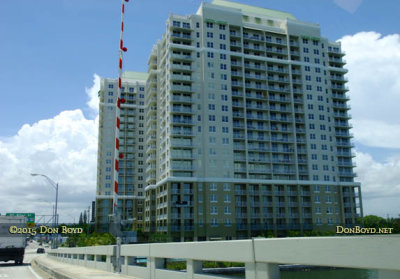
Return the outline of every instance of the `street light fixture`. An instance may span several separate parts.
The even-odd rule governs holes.
[[[54,223],[56,229],[58,225],[58,217],[57,213],[58,203],[58,183],[55,182],[47,176],[43,174],[31,173],[31,176],[41,176],[47,179],[47,180],[53,187],[56,191],[55,207],[54,214]],[[52,244],[53,248],[57,248],[57,241],[53,241],[55,242]]]

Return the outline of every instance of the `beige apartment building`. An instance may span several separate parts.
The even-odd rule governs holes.
[[[350,118],[343,55],[340,44],[321,37],[319,25],[300,21],[287,13],[220,0],[215,0],[210,3],[202,3],[196,14],[185,16],[171,14],[166,23],[166,32],[153,47],[148,62],[148,72],[144,97],[144,130],[127,128],[126,133],[133,132],[136,138],[133,148],[138,154],[140,131],[144,131],[144,173],[133,177],[135,192],[127,192],[126,202],[132,200],[133,211],[144,215],[127,214],[129,207],[121,197],[122,216],[142,217],[145,232],[166,234],[168,239],[174,241],[247,238],[272,233],[283,236],[289,231],[334,230],[336,225],[353,226],[362,212],[360,183],[354,181],[352,143],[349,122]],[[104,157],[99,157],[99,173],[104,172]],[[106,205],[98,207],[98,212],[106,212]]]
[[[145,178],[145,104],[145,87],[147,74],[134,72],[124,72],[122,76],[122,87],[121,98],[126,101],[121,104],[120,123],[120,151],[123,155],[119,162],[118,197],[118,204],[119,214],[123,222],[124,228],[128,230],[141,228],[143,226],[144,212],[144,190],[146,185]],[[113,182],[113,178],[115,143],[116,110],[118,83],[118,79],[112,79],[102,78],[100,86],[99,97],[100,104],[99,111],[99,122],[97,176],[96,205],[96,225],[98,229],[104,230],[108,231],[109,216],[112,212],[112,204],[114,187]]]

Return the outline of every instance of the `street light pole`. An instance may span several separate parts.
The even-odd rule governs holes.
[[[55,209],[54,212],[54,220],[55,228],[57,228],[58,224],[58,217],[57,213],[58,205],[58,191],[59,185],[47,176],[43,174],[31,173],[31,176],[40,176],[45,177],[48,181],[53,187],[56,191]],[[53,248],[57,248],[57,237],[55,243],[52,243]]]

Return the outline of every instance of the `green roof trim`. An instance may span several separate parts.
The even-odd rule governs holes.
[[[147,73],[141,72],[126,71],[122,73],[122,78],[128,79],[139,80],[145,81],[147,79],[148,75]]]
[[[295,20],[296,18],[292,15],[289,13],[273,10],[268,9],[259,7],[242,4],[224,0],[212,0],[212,4],[216,4],[215,5],[227,7],[234,8],[242,10],[243,13],[256,14],[262,16],[277,18],[282,19],[291,19]]]
[[[308,39],[318,41],[322,40],[318,37],[314,37],[304,36],[304,35],[300,37],[303,39]]]

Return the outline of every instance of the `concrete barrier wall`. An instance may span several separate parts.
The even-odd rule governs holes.
[[[367,236],[363,237],[323,237],[301,238],[276,238],[272,239],[258,238],[245,240],[206,242],[166,243],[121,245],[121,255],[123,259],[121,273],[139,278],[154,279],[166,279],[170,278],[177,279],[192,278],[199,279],[215,279],[221,277],[202,273],[202,261],[216,261],[239,262],[245,263],[246,279],[275,279],[280,278],[278,264],[297,264],[355,268],[376,269],[380,270],[379,277],[383,279],[396,277],[400,279],[400,236],[383,237],[379,236]],[[112,258],[115,254],[115,246],[95,246],[80,248],[65,248],[48,251],[49,255],[65,262],[113,272]],[[164,259],[181,259],[186,260],[186,272],[168,270],[164,269]],[[146,267],[131,264],[134,257],[147,258],[147,263]],[[100,260],[102,255],[106,257],[106,262]],[[85,259],[79,259],[83,254]]]

